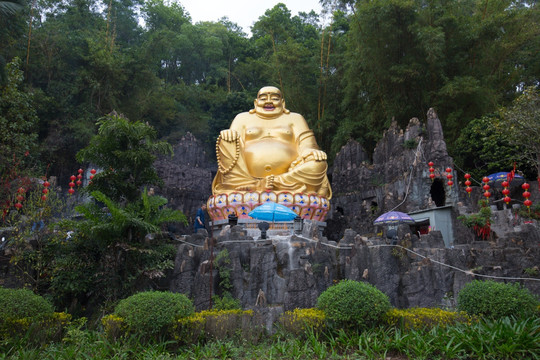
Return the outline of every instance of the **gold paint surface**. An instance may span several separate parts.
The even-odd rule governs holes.
[[[219,170],[213,182],[212,188],[213,194],[250,191],[283,190],[305,193],[315,193],[330,200],[332,192],[326,174],[327,169],[326,154],[319,149],[313,134],[304,118],[300,114],[292,113],[285,108],[285,102],[279,89],[269,86],[261,88],[254,102],[254,109],[236,116],[229,129],[221,131],[216,144],[216,152]]]

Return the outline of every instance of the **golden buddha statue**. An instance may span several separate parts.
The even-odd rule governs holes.
[[[315,194],[330,200],[332,194],[327,175],[327,155],[317,145],[315,137],[304,118],[299,114],[291,112],[285,108],[285,102],[279,88],[268,86],[260,89],[254,102],[254,109],[236,116],[229,129],[221,131],[216,144],[218,171],[213,181],[212,188],[213,194],[229,194],[234,192],[261,191],[286,191],[294,193]]]

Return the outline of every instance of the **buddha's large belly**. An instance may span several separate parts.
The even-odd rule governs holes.
[[[262,139],[255,141],[247,141],[245,149],[245,157],[248,169],[252,176],[261,178],[272,174],[277,175],[287,172],[290,165],[298,156],[295,144],[289,144],[273,139]]]

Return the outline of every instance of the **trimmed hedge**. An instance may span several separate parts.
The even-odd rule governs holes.
[[[391,307],[388,296],[383,293],[375,287],[367,283],[348,280],[344,280],[324,291],[318,298],[317,307],[325,312],[326,317],[331,325],[348,328],[355,328],[364,329],[375,326],[382,323],[385,314]]]
[[[484,281],[474,280],[464,286],[458,295],[457,302],[457,306],[459,310],[464,311],[471,315],[479,316],[492,319],[498,319],[508,316],[522,317],[526,318],[535,315],[539,302],[537,298],[527,289],[520,286],[519,284],[503,283],[492,281]]]
[[[120,301],[115,309],[115,314],[122,318],[129,332],[140,335],[154,337],[162,335],[174,325],[176,320],[191,315],[194,311],[192,303],[185,295],[178,293],[149,291],[136,294]]]
[[[17,319],[42,317],[53,314],[54,310],[53,306],[47,300],[27,289],[12,289],[0,288],[0,321],[14,320]]]

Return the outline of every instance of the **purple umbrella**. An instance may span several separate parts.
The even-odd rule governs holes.
[[[379,216],[373,223],[375,225],[387,225],[408,224],[414,224],[415,220],[407,214],[405,213],[394,211],[390,211]]]

